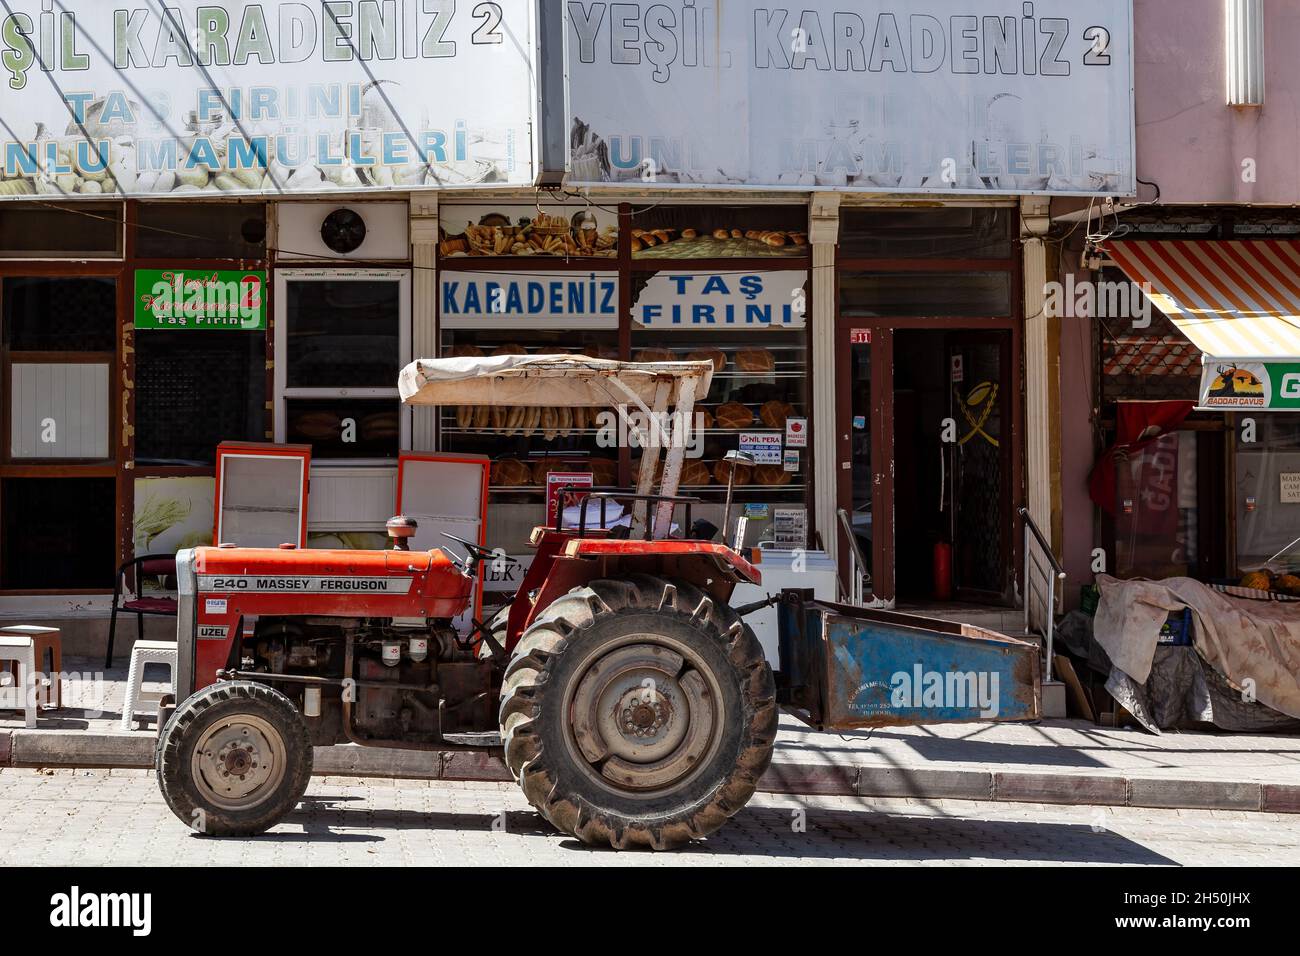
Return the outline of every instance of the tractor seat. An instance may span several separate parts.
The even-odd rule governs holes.
[[[145,613],[176,614],[178,605],[176,599],[168,597],[150,597],[131,600],[119,605],[119,609],[128,611]]]

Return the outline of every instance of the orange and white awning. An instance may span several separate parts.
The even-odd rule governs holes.
[[[1249,359],[1300,359],[1300,240],[1253,240],[1249,241],[1119,240],[1104,243],[1104,251],[1170,320],[1208,357],[1205,361]]]

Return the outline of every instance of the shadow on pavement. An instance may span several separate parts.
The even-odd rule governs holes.
[[[750,807],[742,811],[714,836],[675,851],[682,854],[763,856],[768,858],[847,859],[863,862],[910,863],[990,860],[1028,863],[1177,865],[1175,861],[1117,833],[1082,824],[1053,821],[999,821],[936,816],[912,816],[867,810]],[[535,811],[509,811],[501,814],[436,812],[402,809],[354,809],[344,806],[344,799],[307,799],[278,829],[256,838],[257,842],[284,843],[382,841],[386,837],[359,830],[430,831],[435,843],[439,831],[489,831],[495,828],[513,836],[551,837],[564,848],[580,852],[618,852],[589,847],[555,832]]]

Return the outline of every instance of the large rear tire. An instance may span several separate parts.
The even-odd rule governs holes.
[[[505,672],[500,713],[505,760],[532,805],[556,828],[589,844],[664,849],[710,835],[746,804],[770,761],[778,721],[773,678],[755,635],[729,607],[715,603],[693,585],[645,575],[633,575],[624,580],[598,580],[551,603],[523,635]]]
[[[217,836],[249,836],[265,832],[296,807],[309,782],[313,764],[312,747],[306,727],[294,704],[273,688],[247,680],[211,684],[180,704],[160,732],[156,752],[156,769],[162,795],[175,815],[198,833]]]

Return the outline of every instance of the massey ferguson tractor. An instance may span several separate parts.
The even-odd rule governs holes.
[[[312,774],[312,746],[351,744],[439,752],[466,750],[499,753],[531,804],[557,829],[590,844],[663,849],[708,836],[747,804],[772,757],[780,703],[816,728],[841,729],[943,720],[1036,718],[1040,695],[1037,646],[954,624],[815,602],[795,591],[737,609],[729,601],[738,582],[760,583],[760,571],[705,523],[691,524],[692,499],[676,495],[686,443],[646,441],[635,493],[586,496],[570,521],[561,507],[530,539],[536,554],[513,601],[489,618],[458,629],[453,623],[473,607],[477,577],[493,549],[449,535],[446,548],[408,550],[415,523],[400,515],[388,522],[393,548],[380,551],[206,546],[178,553],[178,702],[159,730],[155,763],[162,796],[181,821],[206,835],[247,836],[267,830],[295,808]],[[399,385],[404,402],[433,405],[576,406],[641,410],[645,421],[691,421],[695,399],[708,393],[712,362],[633,363],[560,355],[420,360],[403,369]],[[780,692],[760,643],[741,615],[776,603],[781,620]],[[611,499],[631,504],[631,527],[610,527],[600,516]],[[956,696],[927,697],[910,684],[928,669]],[[651,493],[663,445],[662,487]],[[908,696],[893,685],[902,672],[909,678]]]

